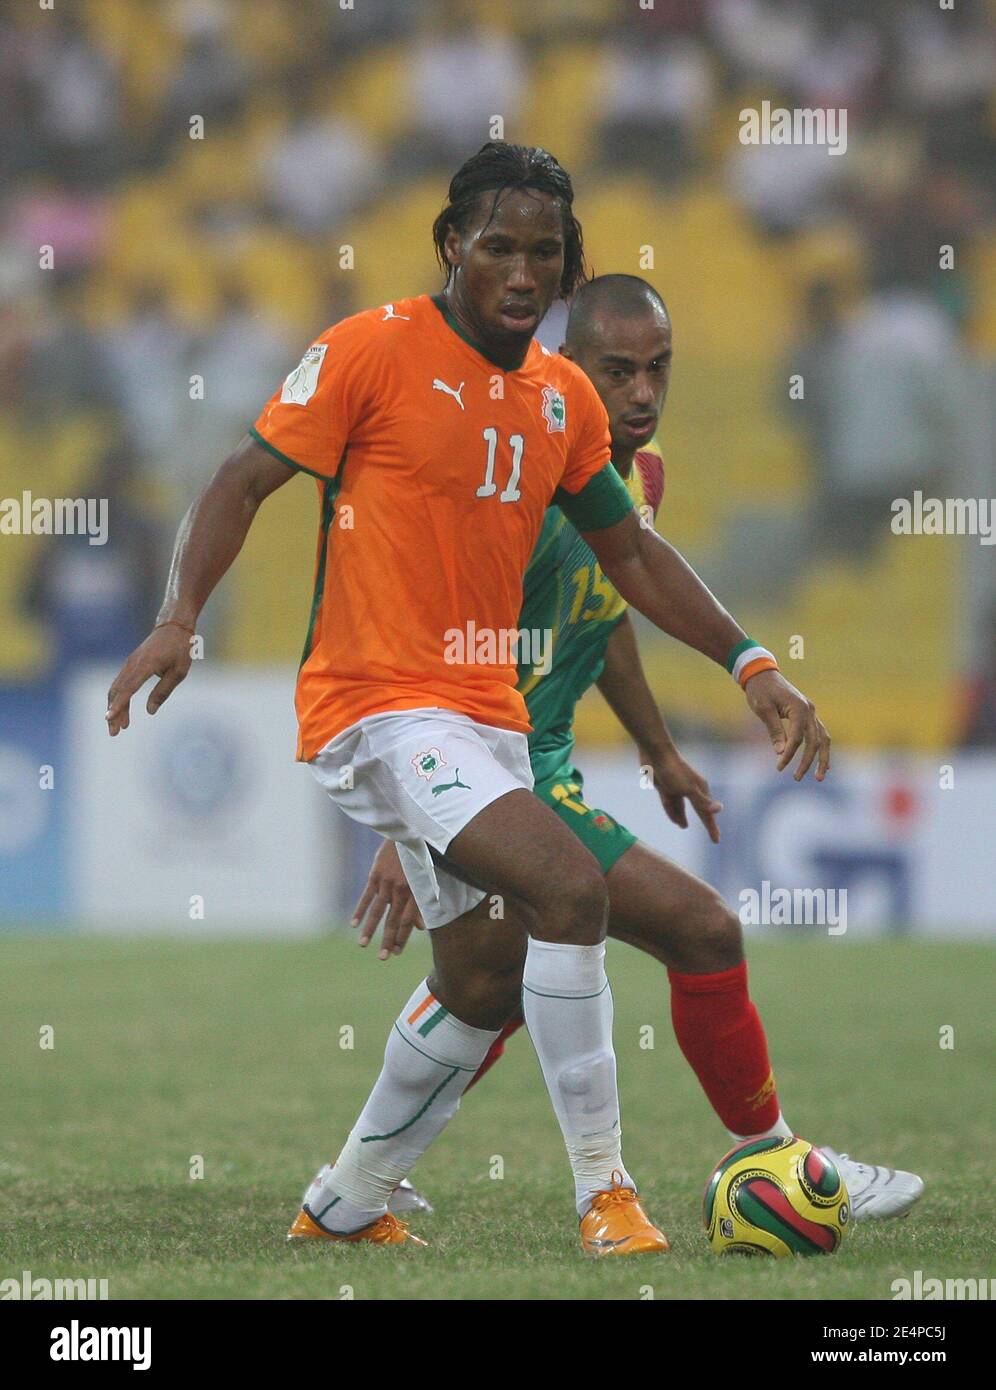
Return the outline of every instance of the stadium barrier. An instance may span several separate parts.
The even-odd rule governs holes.
[[[378,840],[335,810],[294,757],[293,671],[198,670],[153,720],[144,713],[144,696],[135,702],[130,729],[109,740],[102,717],[112,669],[83,672],[63,689],[46,686],[0,690],[0,920],[7,930],[65,928],[134,933],[309,935],[345,925]],[[668,821],[651,782],[628,749],[579,750],[586,802],[621,820],[643,840],[715,885],[741,916],[748,938],[788,931],[858,936],[894,933],[963,938],[996,936],[991,864],[992,788],[996,783],[996,753],[961,751],[934,755],[838,754],[824,784],[775,774],[767,747],[684,749],[723,804],[720,845],[714,847],[695,818],[684,832]]]

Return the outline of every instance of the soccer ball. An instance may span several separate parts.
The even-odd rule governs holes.
[[[703,1214],[709,1243],[716,1253],[768,1254],[778,1257],[793,1255],[830,1254],[837,1249],[850,1227],[850,1200],[843,1180],[835,1165],[819,1149],[800,1139],[772,1138],[746,1141],[726,1154],[710,1176],[703,1199]]]

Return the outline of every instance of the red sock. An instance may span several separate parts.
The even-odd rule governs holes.
[[[493,1042],[479,1068],[465,1089],[464,1094],[477,1084],[485,1074],[500,1058],[504,1052],[505,1041],[509,1038],[524,1025],[524,1019],[520,1014],[507,1022],[498,1036]]]
[[[764,1132],[776,1124],[780,1111],[763,1026],[748,993],[746,961],[732,969],[712,974],[683,974],[669,969],[673,1028],[681,1050],[697,1075],[708,1099],[724,1125],[735,1134],[746,1136]]]

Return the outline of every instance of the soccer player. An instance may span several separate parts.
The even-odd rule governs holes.
[[[261,501],[299,471],[315,477],[321,502],[315,597],[297,689],[298,753],[340,807],[400,846],[399,855],[433,945],[433,973],[410,998],[389,1037],[382,1072],[340,1155],[315,1181],[290,1233],[298,1237],[397,1243],[415,1239],[387,1209],[387,1199],[455,1112],[460,1096],[524,994],[524,1012],[571,1162],[583,1249],[605,1256],[665,1250],[668,1242],[645,1215],[622,1158],[610,994],[603,964],[608,894],[598,862],[532,789],[526,707],[517,686],[515,645],[524,574],[550,502],[556,499],[620,594],[659,627],[740,676],[748,704],[768,730],[781,770],[802,750],[797,775],[828,766],[828,738],[810,702],[781,677],[773,657],[747,637],[672,547],[641,524],[624,484],[611,465],[606,411],[581,368],[533,342],[533,332],[556,296],[571,296],[585,276],[570,178],[548,151],[491,141],[457,171],[433,235],[448,277],[442,294],[403,300],[347,318],[315,340],[182,521],[158,624],[111,685],[106,719],[112,737],[128,726],[131,696],[152,676],[159,676],[146,705],[153,714],[190,670],[190,639],[203,604],[235,558]],[[510,909],[494,923],[486,893],[467,879],[502,895]]]
[[[574,763],[574,719],[577,702],[596,683],[638,748],[641,766],[649,767],[668,818],[684,828],[686,798],[715,842],[720,838],[715,818],[722,808],[711,796],[707,782],[681,757],[661,717],[643,671],[626,604],[600,570],[593,552],[557,507],[550,508],[525,577],[520,632],[551,631],[552,654],[542,666],[523,664],[518,684],[533,727],[528,739],[535,791],[594,855],[604,873],[609,896],[608,935],[636,946],[668,968],[674,1033],[712,1105],[734,1141],[793,1135],[780,1110],[763,1026],[749,995],[740,920],[711,887],[644,844],[606,812],[585,804],[582,773]],[[664,303],[649,283],[629,275],[607,275],[585,283],[574,299],[562,351],[581,366],[597,389],[609,416],[612,461],[645,523],[655,517],[664,489],[663,462],[652,441],[667,397],[672,353],[672,328]],[[401,950],[419,915],[392,842],[380,847],[354,917],[366,946],[386,912],[381,958]],[[826,1149],[844,1177],[855,1220],[901,1215],[922,1195],[923,1182],[913,1174],[863,1163]],[[406,1182],[389,1199],[394,1212],[426,1209],[428,1204]],[[508,1022],[470,1085],[474,1084],[502,1054],[505,1040],[524,1023],[520,1014]]]

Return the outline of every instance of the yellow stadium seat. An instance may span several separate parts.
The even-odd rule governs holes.
[[[261,185],[257,162],[248,156],[245,131],[239,126],[212,129],[208,138],[200,140],[181,138],[177,143],[169,175],[170,187],[176,191],[184,207],[206,200],[213,203],[229,200],[250,201],[258,195]]]
[[[414,182],[367,213],[348,220],[327,243],[326,251],[329,268],[334,270],[338,265],[341,245],[352,246],[355,257],[355,268],[351,273],[355,302],[361,307],[368,307],[428,291],[435,292],[441,281],[432,246],[431,227],[442,207],[444,190],[437,175]]]
[[[592,157],[596,128],[592,116],[599,104],[597,78],[599,49],[594,43],[566,42],[552,45],[542,51],[531,72],[518,135],[507,132],[508,138],[542,146],[551,150],[565,167],[573,173]]]
[[[313,578],[319,523],[318,489],[313,480],[302,475],[274,493],[259,511],[241,554],[226,582],[232,586],[234,601],[224,640],[223,658],[251,665],[263,663],[298,663],[303,649],[313,597]]]
[[[237,21],[230,26],[230,41],[259,69],[271,76],[279,75],[300,61],[302,38],[301,28],[292,19],[285,0],[253,0],[252,4],[238,6]]]
[[[321,285],[323,265],[321,256],[312,246],[293,234],[274,227],[265,227],[256,231],[227,261],[228,269],[236,269],[250,298],[263,313],[295,330],[304,325],[314,325],[321,308],[316,302],[316,287]]]
[[[524,36],[548,37],[558,47],[570,33],[580,30],[609,29],[618,19],[618,6],[615,0],[548,0],[540,6],[534,0],[507,0],[497,17],[508,32]]]
[[[331,113],[349,119],[361,127],[366,135],[382,145],[403,132],[411,115],[406,107],[407,59],[403,45],[380,46],[352,62],[335,81],[331,107]]]
[[[111,275],[123,281],[134,282],[156,276],[164,246],[183,234],[179,210],[171,197],[168,178],[152,179],[142,177],[123,182],[109,208],[109,223],[104,245],[104,264]]]
[[[89,34],[112,60],[120,73],[124,106],[124,117],[130,128],[146,132],[158,113],[163,96],[176,70],[181,51],[177,36],[168,24],[162,8],[148,5],[142,0],[85,0],[84,14]]]
[[[969,331],[972,347],[977,352],[991,358],[996,354],[996,236],[989,234],[981,239],[970,259],[972,282],[970,305]]]

